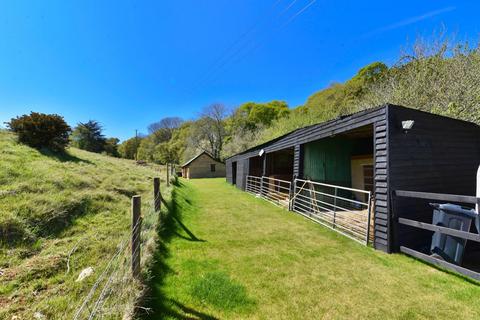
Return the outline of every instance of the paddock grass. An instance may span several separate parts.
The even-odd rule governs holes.
[[[0,129],[0,319],[33,319],[36,311],[47,319],[70,319],[115,251],[123,236],[129,233],[131,223],[130,204],[131,195],[143,194],[142,202],[146,205],[152,200],[153,176],[165,176],[165,172],[154,166],[137,166],[134,161],[113,158],[72,148],[62,155],[36,150],[16,142],[16,136]],[[94,274],[82,282],[75,282],[81,270],[93,266]],[[113,314],[121,316],[123,310],[119,309]],[[161,186],[165,189],[165,179]],[[116,299],[123,299],[119,294]]]
[[[144,306],[151,309],[141,317],[145,319],[480,319],[480,285],[456,275],[435,268],[401,254],[388,255],[359,244],[296,214],[282,209],[228,185],[223,179],[186,180],[181,180],[173,192],[169,215],[165,219],[160,235],[159,250],[156,254],[152,267],[151,292]]]

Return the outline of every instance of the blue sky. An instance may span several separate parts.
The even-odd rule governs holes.
[[[476,1],[386,1],[260,0],[109,1],[30,1],[12,0],[0,2],[0,122],[8,121],[11,117],[33,111],[62,114],[71,125],[91,119],[99,120],[104,126],[106,135],[125,139],[133,135],[136,128],[145,133],[147,125],[166,116],[180,116],[186,119],[194,118],[203,107],[213,102],[222,102],[231,107],[250,101],[286,100],[291,107],[303,104],[309,95],[335,81],[343,81],[354,75],[359,68],[373,61],[395,62],[400,49],[419,34],[428,35],[444,26],[460,38],[476,39],[480,33],[478,16],[480,2]]]

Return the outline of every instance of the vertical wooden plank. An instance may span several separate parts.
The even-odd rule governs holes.
[[[264,153],[262,161],[262,176],[266,176],[267,172],[267,155],[268,154]]]
[[[140,277],[140,249],[141,217],[141,196],[132,196],[131,206],[132,216],[132,235],[131,242],[132,258],[131,262],[132,272],[133,277],[137,279]]]
[[[154,204],[155,212],[159,212],[161,209],[161,201],[160,182],[160,178],[156,177],[154,177],[153,181],[154,189],[153,193],[154,199]]]

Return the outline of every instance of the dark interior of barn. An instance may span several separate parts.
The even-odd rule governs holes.
[[[259,156],[257,156],[249,158],[249,175],[253,176],[260,177],[263,175],[263,158]]]
[[[266,171],[265,176],[276,179],[290,181],[293,179],[294,155],[294,148],[287,148],[274,152],[266,154]]]
[[[350,131],[308,143],[303,146],[303,164],[300,176],[305,179],[335,185],[362,190],[373,191],[373,166],[374,162],[373,129],[373,125],[367,125]],[[353,194],[348,197],[355,197],[359,200],[364,200],[364,195],[359,193],[358,195]]]

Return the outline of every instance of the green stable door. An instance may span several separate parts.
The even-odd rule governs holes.
[[[305,144],[304,149],[303,174],[304,178],[319,182],[349,187],[351,186],[351,159],[353,144],[351,140],[343,138],[336,137],[334,138],[328,138]]]

